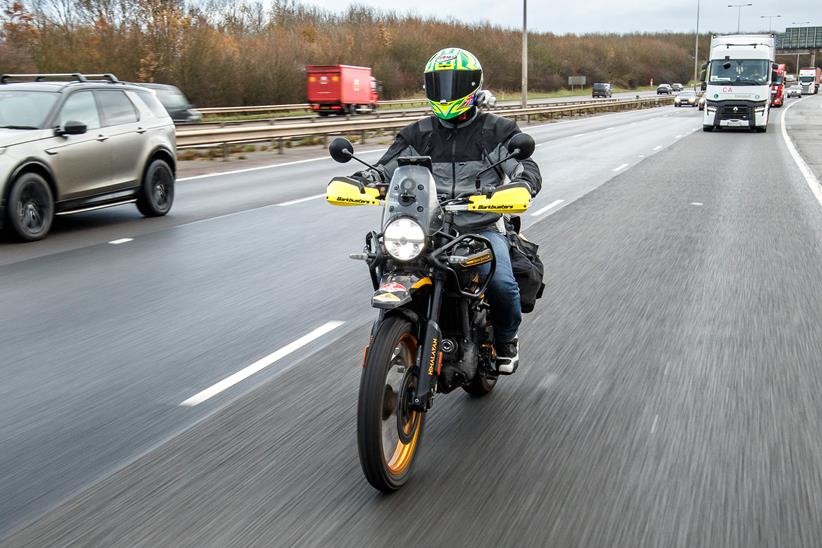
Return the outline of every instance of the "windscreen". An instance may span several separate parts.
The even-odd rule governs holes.
[[[710,77],[709,82],[712,84],[730,84],[739,86],[750,85],[766,85],[769,81],[769,67],[770,63],[768,60],[752,59],[733,59],[731,60],[716,60],[711,62]]]
[[[482,75],[481,71],[450,71],[438,71],[425,73],[424,78],[426,95],[429,100],[439,102],[448,102],[468,96],[479,87]]]
[[[41,128],[55,103],[59,95],[52,92],[22,91],[15,90],[2,90],[0,94],[0,128],[17,129],[36,129]]]
[[[161,89],[156,89],[157,96],[160,101],[166,108],[171,110],[188,108],[189,104],[184,95],[179,90]]]
[[[799,81],[804,84],[814,82],[816,76],[812,75],[800,75],[799,77]]]

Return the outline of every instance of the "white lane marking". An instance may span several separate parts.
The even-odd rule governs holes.
[[[612,170],[613,172],[617,172],[620,171],[629,166],[628,162],[623,164],[617,167]]]
[[[574,135],[570,138],[575,138],[582,137],[588,134],[586,133],[582,133]]]
[[[807,164],[802,158],[793,143],[786,130],[786,116],[789,109],[802,100],[801,98],[799,101],[793,102],[785,108],[781,121],[781,133],[786,146],[790,154],[806,181],[810,189],[821,206],[822,204],[822,191],[818,180]]]
[[[609,127],[605,129],[605,131],[612,130],[615,128],[613,127]]]
[[[663,147],[662,145],[658,145],[652,149],[654,150],[652,151],[657,151],[662,149]]]
[[[192,407],[205,401],[244,380],[320,337],[344,324],[342,321],[330,321],[300,338],[251,364],[243,369],[180,403],[181,406]]]
[[[122,239],[118,239],[107,242],[112,245],[118,245],[133,241],[133,238],[120,238]]]
[[[701,202],[692,202],[688,205],[697,206],[702,206],[705,204]]]
[[[274,205],[281,206],[288,206],[297,204],[316,199],[325,197],[326,193],[319,194],[310,196],[303,198],[293,200],[276,204]]]
[[[334,161],[328,156],[321,156],[323,157],[312,158],[288,162],[267,165],[222,172],[217,172],[194,176],[176,179],[177,182],[189,181],[227,175],[231,175],[289,166],[325,160]],[[386,148],[357,152],[358,155],[363,155],[386,151]]]
[[[682,137],[681,133],[680,135],[676,135],[675,138],[676,139],[680,139]]]
[[[560,204],[565,202],[565,200],[559,199],[552,202],[546,206],[540,209],[535,212],[531,213],[531,216],[537,216],[541,215]]]
[[[655,415],[651,429],[651,434],[654,434],[656,430],[657,422],[658,424],[659,414]]]

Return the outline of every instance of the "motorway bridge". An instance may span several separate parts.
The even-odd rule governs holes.
[[[444,395],[433,409],[412,482],[392,497],[376,493],[361,476],[356,450],[355,415],[361,357],[372,317],[366,267],[347,258],[380,217],[377,208],[331,208],[320,198],[331,175],[352,170],[318,154],[245,170],[223,164],[219,172],[180,179],[171,216],[145,220],[130,206],[62,218],[47,240],[29,245],[0,243],[0,546],[408,546],[421,544],[436,546],[821,546],[822,542],[822,264],[822,97],[814,95],[773,111],[768,133],[701,132],[701,112],[665,107],[531,126],[545,183],[525,221],[528,238],[540,244],[549,288],[521,329],[521,367],[484,400]],[[382,151],[372,144],[361,151],[372,162]]]

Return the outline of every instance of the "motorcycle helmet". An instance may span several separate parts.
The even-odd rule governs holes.
[[[482,68],[478,59],[471,53],[466,50],[458,48],[446,48],[438,52],[430,58],[426,65],[424,73],[424,85],[427,98],[435,115],[441,119],[448,120],[455,118],[465,113],[475,106],[477,98],[477,93],[481,90],[483,75]]]

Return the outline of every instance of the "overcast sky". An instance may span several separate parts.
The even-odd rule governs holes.
[[[697,0],[569,0],[563,1],[529,0],[529,29],[553,32],[559,34],[596,32],[670,31],[693,32],[696,25]],[[412,12],[444,18],[452,17],[461,21],[470,22],[486,20],[504,26],[519,27],[522,21],[521,0],[318,0],[302,0],[307,4],[312,4],[335,11],[341,11],[351,4],[367,5],[405,13]],[[810,21],[814,25],[822,26],[822,0],[750,0],[753,6],[742,8],[741,31],[768,30],[768,19],[761,19],[762,15],[782,15],[772,20],[774,30],[782,31],[793,22]],[[700,31],[735,32],[737,27],[737,8],[727,8],[728,4],[744,3],[741,0],[701,0]]]

